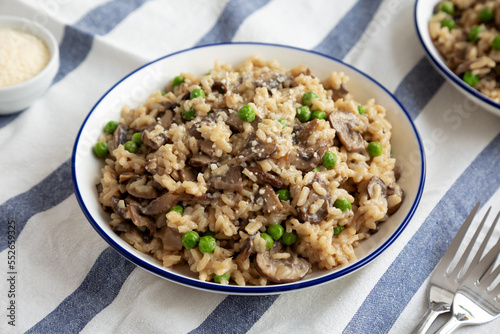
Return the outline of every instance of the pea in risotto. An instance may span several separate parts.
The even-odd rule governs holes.
[[[314,76],[305,64],[287,70],[274,61],[267,61],[253,55],[235,67],[215,63],[214,68],[202,75],[181,72],[161,91],[152,93],[145,103],[134,109],[123,107],[120,120],[109,120],[94,148],[95,154],[106,162],[97,189],[100,203],[110,215],[110,227],[137,250],[155,257],[167,268],[186,263],[201,280],[223,284],[258,285],[295,282],[314,270],[330,269],[355,260],[354,248],[362,241],[378,231],[378,226],[401,207],[405,194],[397,182],[399,174],[395,159],[391,157],[391,125],[386,119],[386,110],[373,100],[357,101],[348,91],[348,77],[336,71],[323,79]]]

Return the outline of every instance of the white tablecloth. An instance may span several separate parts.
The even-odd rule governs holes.
[[[0,252],[0,333],[188,333],[409,333],[427,306],[427,279],[469,211],[478,200],[499,210],[500,160],[500,119],[469,102],[432,69],[416,36],[413,20],[413,1],[385,0],[332,1],[324,0],[247,0],[197,1],[92,0],[84,1],[52,0],[0,0],[0,14],[17,15],[36,21],[51,30],[60,43],[61,65],[55,81],[43,97],[22,113],[0,117]],[[70,175],[70,158],[77,131],[93,105],[116,81],[143,64],[164,55],[197,45],[230,41],[252,41],[284,44],[317,51],[343,60],[377,79],[400,100],[412,116],[425,144],[427,160],[427,176],[424,194],[416,214],[402,234],[381,256],[361,270],[331,283],[287,294],[257,297],[229,296],[200,291],[169,282],[134,266],[109,247],[89,224],[77,204]],[[8,225],[16,225],[16,272],[14,281],[8,273]],[[486,325],[461,329],[459,333],[499,333],[499,320]],[[15,301],[15,326],[9,325],[10,304]]]

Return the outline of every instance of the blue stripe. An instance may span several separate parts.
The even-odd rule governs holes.
[[[257,0],[253,1],[241,0],[231,0],[226,6],[220,16],[213,28],[202,38],[196,44],[197,46],[216,43],[228,42],[232,40],[242,22],[249,16],[257,10],[267,4],[271,0]]]
[[[57,83],[69,73],[79,66],[87,57],[91,49],[93,41],[93,35],[103,35],[108,33],[131,13],[148,0],[133,0],[125,2],[118,0],[114,0],[97,7],[90,11],[73,26],[65,26],[64,31],[63,38],[59,47],[60,59],[60,66],[52,84]],[[0,129],[7,125],[16,119],[22,112],[14,114],[0,117]]]
[[[497,169],[500,164],[500,134],[487,146],[446,193],[429,215],[416,233],[374,287],[345,329],[343,333],[384,333],[389,331],[401,313],[440,260],[454,236],[472,208],[477,201],[486,202],[495,193],[500,186],[500,174]],[[426,253],[425,257],[419,255]]]
[[[26,192],[11,198],[5,202],[0,207],[0,217],[4,220],[9,221],[14,220],[16,223],[16,233],[18,237],[30,218],[37,213],[45,211],[57,205],[70,196],[74,191],[71,179],[71,162],[68,160],[38,184]],[[0,238],[0,252],[7,248],[7,238]],[[7,228],[8,224],[0,224],[0,235],[8,235]]]
[[[229,296],[224,299],[199,327],[190,332],[193,334],[216,333],[230,333],[235,334],[246,333],[260,318],[274,302],[278,297],[276,294],[269,296]]]
[[[330,32],[324,40],[314,48],[314,50],[331,56],[340,59],[344,58],[351,50],[361,37],[369,24],[382,1],[383,0],[359,0],[334,28]]]
[[[394,94],[399,101],[400,101],[414,120],[417,117],[425,106],[437,92],[443,84],[445,80],[433,67],[426,57],[423,57],[405,77],[395,90]]]
[[[78,333],[100,312],[110,304],[116,297],[125,281],[133,270],[135,266],[109,247],[103,251],[80,286],[69,296],[54,310],[47,316],[26,332],[28,333]]]

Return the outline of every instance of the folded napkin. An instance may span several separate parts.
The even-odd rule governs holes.
[[[0,279],[0,333],[303,333],[409,333],[427,307],[427,280],[462,222],[477,201],[498,206],[500,195],[500,119],[469,102],[432,69],[416,36],[413,20],[413,1],[385,0],[332,1],[270,0],[176,1],[114,0],[70,1],[0,0],[0,13],[25,17],[44,25],[54,33],[60,44],[61,65],[55,80],[44,96],[20,114],[0,117],[0,219]],[[143,64],[164,55],[198,45],[230,41],[247,41],[277,43],[313,50],[338,58],[375,78],[401,101],[413,118],[425,144],[427,163],[427,180],[420,206],[403,234],[379,257],[363,269],[330,283],[300,291],[270,296],[230,296],[201,291],[179,285],[155,276],[133,265],[108,246],[88,223],[75,199],[71,178],[70,156],[77,132],[92,106],[119,79]],[[498,333],[497,321],[485,325],[461,329],[461,333]],[[14,244],[15,270],[8,269],[8,257]],[[7,237],[15,229],[15,244]]]

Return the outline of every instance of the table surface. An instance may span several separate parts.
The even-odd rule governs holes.
[[[187,333],[282,333],[409,333],[427,307],[426,289],[429,277],[460,225],[476,202],[499,209],[500,119],[468,101],[432,68],[417,38],[413,21],[414,1],[374,0],[342,1],[259,0],[189,1],[100,0],[74,1],[0,0],[0,13],[25,17],[43,25],[54,33],[60,45],[61,63],[59,71],[47,93],[29,108],[18,114],[0,117],[0,219],[0,296],[0,333]],[[246,297],[203,292],[166,281],[134,266],[109,247],[87,222],[75,198],[71,177],[70,157],[77,131],[93,105],[116,81],[143,64],[164,55],[198,45],[231,41],[244,41],[278,43],[317,51],[343,60],[378,80],[401,101],[412,117],[424,142],[427,160],[427,179],[421,203],[412,220],[396,242],[368,266],[348,276],[324,285],[281,295]],[[11,281],[7,264],[9,223],[16,226],[16,273]],[[458,333],[498,333],[498,320],[485,325],[460,329]],[[13,299],[15,303],[15,327],[8,323],[9,306]],[[16,296],[6,297],[12,289]]]

